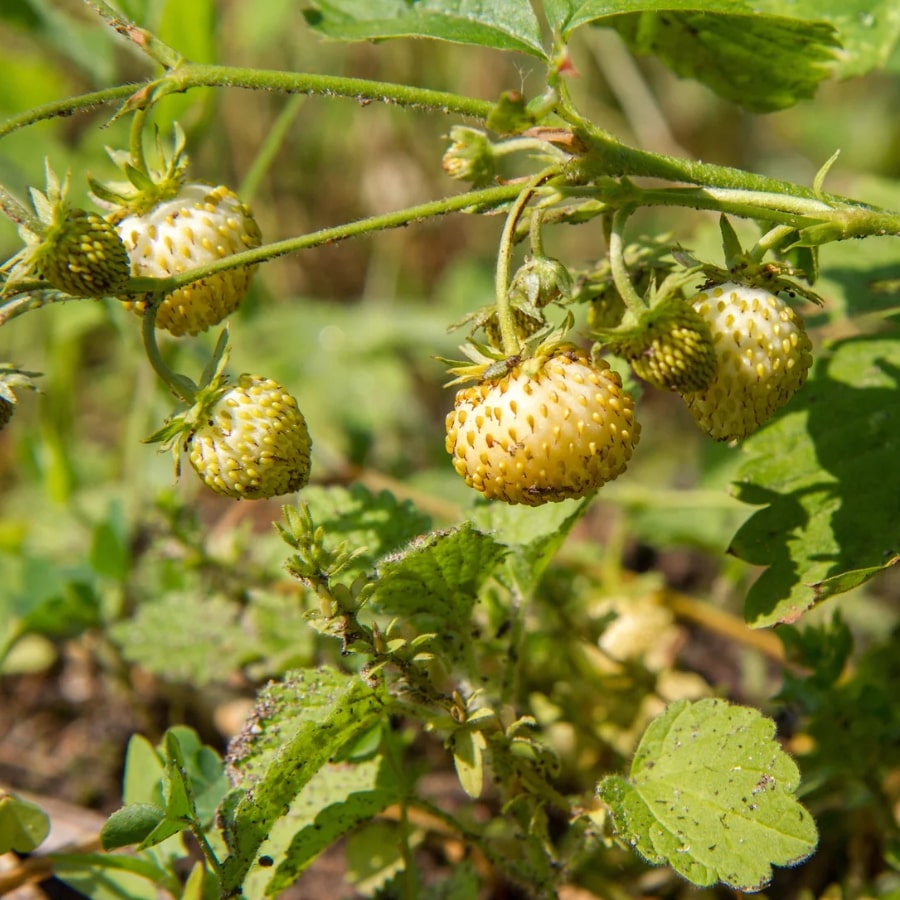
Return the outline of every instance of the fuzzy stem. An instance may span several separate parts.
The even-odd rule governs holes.
[[[172,371],[162,358],[156,338],[156,322],[158,306],[164,295],[160,294],[155,296],[144,312],[142,319],[142,335],[145,351],[152,368],[173,393],[189,405],[193,405],[198,389],[197,385],[187,377]]]
[[[292,94],[316,94],[354,99],[361,103],[376,101],[413,108],[438,110],[447,114],[454,113],[483,120],[492,114],[494,103],[452,93],[405,85],[356,78],[185,62],[156,83],[165,93],[182,92],[194,87],[236,87],[254,90],[272,90]]]
[[[325,228],[299,236],[238,253],[165,279],[146,280],[145,284],[152,284],[155,291],[167,292],[226,270],[263,262],[287,254],[327,244],[332,244],[349,238],[408,225],[415,222],[454,212],[490,209],[515,198],[521,190],[521,185],[504,185],[504,186],[474,191],[418,205],[382,215],[362,219],[342,225]]]
[[[132,119],[129,137],[129,151],[131,164],[138,170],[144,174],[149,174],[144,149],[144,129],[147,117],[147,110],[145,106],[135,110]]]
[[[648,308],[647,304],[636,292],[629,277],[624,255],[625,251],[624,231],[627,220],[633,211],[633,207],[627,206],[617,210],[612,220],[612,226],[609,238],[609,259],[614,283],[617,290],[629,311],[639,318]]]
[[[531,249],[531,254],[535,257],[544,256],[543,229],[542,231],[543,217],[543,210],[537,209],[533,209],[529,226],[529,241]]]
[[[520,343],[515,331],[513,311],[509,303],[508,289],[511,254],[516,234],[516,226],[527,204],[538,187],[559,170],[554,167],[537,174],[519,194],[508,214],[500,240],[495,277],[495,300],[503,350],[507,357],[515,356],[519,353]]]
[[[0,138],[41,121],[59,117],[67,117],[79,112],[88,111],[102,105],[116,102],[128,98],[141,88],[141,84],[127,83],[121,85],[41,105],[11,117],[0,123]]]
[[[760,262],[766,253],[777,248],[796,233],[796,229],[788,225],[778,225],[771,229],[759,239],[749,253],[750,258],[755,262]]]

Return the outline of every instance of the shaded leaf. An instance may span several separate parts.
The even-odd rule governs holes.
[[[469,522],[448,532],[438,532],[414,542],[405,550],[379,563],[373,602],[379,609],[389,614],[404,617],[425,616],[431,625],[461,632],[468,622],[480,588],[507,551],[492,538],[478,531]]]
[[[747,622],[758,627],[795,619],[814,604],[860,584],[897,561],[900,550],[900,472],[896,464],[900,450],[900,405],[897,401],[900,375],[900,342],[886,338],[858,337],[835,344],[827,355],[819,358],[809,381],[788,406],[789,413],[751,437],[743,446],[748,457],[741,469],[736,492],[742,501],[765,506],[750,517],[733,539],[730,551],[748,562],[768,567],[750,589],[746,602]]]
[[[668,864],[695,885],[706,886],[721,881],[738,890],[757,891],[771,880],[771,866],[794,865],[811,855],[817,843],[817,830],[811,816],[793,796],[800,780],[797,767],[775,740],[775,724],[753,708],[733,706],[721,700],[706,699],[697,702],[679,701],[669,706],[646,730],[633,760],[629,781],[613,775],[599,785],[600,797],[610,805],[616,830],[651,864]]]
[[[307,21],[313,29],[328,37],[345,40],[359,40],[406,37],[424,37],[507,50],[517,50],[541,57],[545,57],[538,21],[529,3],[500,0],[420,0],[412,5],[406,0],[369,0],[364,5],[355,0],[312,0],[311,8],[303,11]]]
[[[836,76],[844,78],[862,75],[871,70],[884,68],[900,39],[900,6],[893,0],[760,0],[753,5],[760,12],[828,22],[837,30],[841,48],[836,60]]]
[[[655,55],[681,77],[697,79],[722,96],[753,111],[763,112],[784,108],[812,95],[820,81],[831,74],[839,41],[832,26],[826,22],[783,15],[761,14],[756,7],[736,0],[671,0],[661,3],[644,0],[554,0],[549,5],[551,24],[565,35],[588,22],[615,28],[637,55]]]

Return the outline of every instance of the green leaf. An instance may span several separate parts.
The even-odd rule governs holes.
[[[884,68],[900,39],[900,7],[895,0],[760,0],[752,5],[760,12],[828,22],[837,30],[842,48],[836,59],[836,76],[846,78],[862,75],[871,70]]]
[[[45,812],[37,805],[11,794],[0,792],[0,855],[13,851],[20,853],[28,853],[39,847],[49,833],[50,827],[49,819]]]
[[[360,483],[348,488],[337,486],[326,487],[310,486],[303,491],[303,501],[308,505],[314,524],[323,528],[325,549],[333,551],[345,541],[351,551],[364,550],[343,569],[340,576],[343,581],[350,583],[359,575],[371,571],[379,559],[403,546],[415,537],[428,531],[431,526],[430,518],[416,509],[410,501],[400,501],[386,490],[375,494]]]
[[[166,818],[165,808],[149,803],[133,803],[125,806],[111,814],[102,827],[100,834],[100,842],[103,849],[109,851],[136,844],[142,844]]]
[[[830,23],[761,13],[755,7],[736,0],[668,0],[662,3],[643,0],[555,0],[550,5],[551,25],[566,36],[578,27],[590,23],[616,28],[634,52],[641,55],[654,54],[681,77],[699,80],[720,95],[751,110],[761,112],[783,109],[813,94],[819,82],[830,74],[839,42]]]
[[[739,472],[738,499],[765,507],[752,515],[732,540],[731,552],[748,562],[768,567],[753,585],[746,600],[746,620],[756,627],[795,620],[812,605],[860,584],[898,561],[900,550],[900,471],[896,464],[900,450],[900,405],[897,401],[900,372],[900,341],[877,336],[852,338],[836,344],[817,360],[812,376],[788,407],[790,411],[744,443],[748,458]]]
[[[347,843],[346,858],[347,870],[346,881],[355,888],[355,894],[366,897],[398,896],[391,891],[385,889],[392,877],[404,869],[403,845],[407,838],[402,824],[386,821],[375,821],[350,836]]]
[[[510,550],[506,563],[512,581],[523,596],[529,594],[540,579],[547,566],[574,526],[581,518],[594,498],[590,497],[582,500],[548,504],[535,508],[495,503],[487,503],[477,507],[472,520],[482,532],[492,536]]]
[[[163,761],[151,743],[144,736],[135,734],[129,740],[126,752],[123,782],[123,799],[126,805],[147,803],[162,807],[163,801],[161,782],[164,771]]]
[[[52,855],[54,875],[92,900],[158,900],[161,888],[170,895],[180,890],[180,884],[177,878],[145,857],[126,854],[92,854],[88,853],[64,854],[56,853]]]
[[[303,10],[308,24],[326,37],[344,40],[361,40],[406,37],[424,37],[507,50],[517,50],[544,58],[539,23],[529,3],[504,0],[418,0],[413,5],[406,0],[369,0],[364,5],[357,0],[312,0],[311,9]]]
[[[469,621],[479,589],[508,551],[492,538],[477,531],[470,522],[448,532],[437,532],[413,542],[406,550],[385,559],[378,567],[378,576],[372,602],[380,610],[388,614],[407,618],[422,617],[428,622],[428,629],[444,628],[459,632],[464,631]]]
[[[288,813],[276,822],[258,851],[257,860],[267,857],[266,865],[254,864],[245,880],[245,892],[250,896],[274,896],[294,883],[319,854],[341,837],[402,798],[402,783],[380,756],[372,759],[353,764],[344,763],[328,764],[318,771],[291,804]]]
[[[449,744],[453,754],[454,765],[461,785],[463,789],[469,797],[476,799],[481,796],[484,780],[484,757],[487,746],[486,739],[481,731],[469,728],[460,728],[454,732],[450,739]]]
[[[92,538],[92,543],[89,560],[91,566],[97,574],[119,581],[124,581],[129,572],[130,564],[130,556],[127,544],[127,539],[119,522],[111,520],[100,523],[95,527]]]
[[[679,701],[670,705],[647,729],[634,756],[629,781],[613,775],[599,784],[599,795],[610,806],[616,831],[653,865],[667,864],[698,887],[723,882],[736,890],[758,891],[772,879],[771,867],[795,865],[810,856],[817,844],[817,831],[811,816],[793,795],[799,783],[799,769],[774,739],[776,725],[753,708],[733,706],[721,700],[708,699],[695,702]]]
[[[141,604],[133,618],[115,623],[109,629],[110,637],[120,648],[125,658],[170,681],[188,683],[199,688],[213,681],[224,681],[254,655],[254,644],[251,635],[247,634],[239,618],[241,611],[237,604],[219,595],[205,596],[198,592],[173,591]],[[178,622],[178,627],[173,629],[172,622]]]
[[[240,781],[240,788],[223,814],[226,841],[232,853],[223,863],[221,885],[225,893],[237,891],[259,856],[259,852],[277,822],[288,813],[295,798],[342,748],[371,728],[382,715],[383,703],[380,693],[358,678],[331,670],[291,673],[281,683],[270,685],[261,692],[254,712],[246,727],[230,747],[229,762],[235,775]]]

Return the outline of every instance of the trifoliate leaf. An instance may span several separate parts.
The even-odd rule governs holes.
[[[478,531],[468,522],[460,527],[446,532],[437,532],[414,542],[405,550],[382,561],[378,566],[378,580],[375,587],[373,603],[378,609],[389,614],[406,618],[421,616],[426,619],[432,631],[442,627],[461,633],[467,625],[480,587],[490,576],[507,551],[491,537]]]
[[[267,687],[260,695],[255,710],[244,730],[230,747],[229,761],[234,778],[241,782],[241,790],[226,799],[223,813],[225,838],[231,851],[221,873],[221,887],[225,893],[237,893],[252,866],[259,862],[260,850],[277,822],[290,812],[293,801],[338,752],[374,726],[382,713],[383,701],[380,692],[356,677],[329,670],[289,673],[281,683]]]
[[[368,0],[364,4],[356,0],[312,0],[304,14],[309,25],[324,36],[344,40],[363,40],[406,37],[424,37],[507,50],[517,50],[544,57],[539,24],[530,4],[505,0],[418,0],[413,5],[406,0]]]
[[[795,620],[812,605],[860,584],[900,560],[900,471],[896,464],[900,451],[900,405],[897,400],[900,383],[900,341],[875,336],[852,338],[834,345],[815,365],[809,381],[793,399],[786,414],[747,440],[743,446],[748,458],[740,470],[736,493],[743,502],[766,506],[749,518],[733,539],[730,552],[751,563],[768,567],[750,589],[746,602],[746,621],[757,627]]]
[[[722,882],[737,890],[758,891],[770,881],[773,867],[795,865],[810,856],[817,844],[817,831],[811,816],[793,795],[799,783],[799,769],[774,739],[776,725],[753,708],[732,706],[721,700],[707,699],[696,702],[677,701],[649,725],[637,750],[628,780],[612,775],[599,784],[599,796],[610,806],[616,831],[653,865],[667,864],[698,887]]]
[[[552,26],[566,35],[583,24],[592,23],[615,28],[636,54],[654,54],[681,77],[699,80],[723,97],[757,112],[782,109],[812,95],[819,82],[830,74],[839,42],[830,23],[806,18],[790,18],[792,7],[779,10],[779,14],[762,14],[756,7],[736,0],[668,0],[662,3],[645,0],[551,0],[547,7]]]

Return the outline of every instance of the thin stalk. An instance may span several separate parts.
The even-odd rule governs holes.
[[[412,86],[364,79],[274,70],[266,70],[185,62],[156,82],[156,88],[164,93],[185,91],[194,87],[235,87],[253,90],[272,90],[292,94],[313,94],[354,99],[362,103],[376,101],[413,108],[428,109],[485,120],[494,109],[494,103],[457,94]]]
[[[787,240],[794,236],[797,230],[792,227],[787,225],[778,225],[771,229],[759,239],[750,251],[749,256],[755,262],[760,262],[767,253],[778,248]]]
[[[639,318],[648,308],[647,304],[637,293],[631,282],[624,257],[625,249],[624,231],[627,220],[633,211],[633,207],[627,206],[618,210],[613,217],[611,230],[609,238],[609,258],[613,279],[616,289],[629,311]]]
[[[173,393],[189,405],[193,404],[198,388],[190,379],[171,370],[161,357],[156,337],[156,322],[158,306],[162,299],[162,295],[158,295],[144,312],[142,319],[142,335],[145,352],[150,363],[154,370]]]
[[[143,137],[147,116],[147,108],[138,108],[133,115],[130,129],[129,142],[130,163],[143,174],[148,174]]]
[[[495,276],[495,299],[503,349],[507,357],[515,356],[520,350],[519,340],[516,334],[513,314],[508,295],[510,263],[517,225],[525,208],[538,187],[559,170],[554,167],[537,174],[519,194],[508,214],[500,240]]]
[[[259,263],[298,251],[341,241],[349,238],[404,226],[448,213],[496,207],[515,198],[521,190],[521,185],[505,185],[499,187],[483,189],[433,201],[385,214],[362,219],[342,225],[325,228],[299,236],[238,253],[165,279],[153,279],[154,290],[168,293],[178,288],[222,271]]]
[[[42,121],[58,117],[67,117],[79,112],[85,112],[102,105],[113,103],[128,98],[141,88],[141,84],[127,83],[113,87],[47,103],[11,117],[0,123],[0,139],[20,129]]]
[[[251,203],[264,176],[272,164],[296,116],[306,99],[305,95],[294,95],[286,103],[272,125],[268,128],[265,136],[237,192],[245,203]]]
[[[529,224],[529,240],[532,256],[544,256],[543,229],[542,230],[544,211],[541,209],[534,209],[531,216],[531,220]]]

